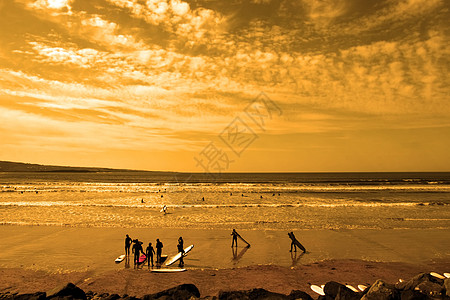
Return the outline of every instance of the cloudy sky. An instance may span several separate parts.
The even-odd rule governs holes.
[[[103,0],[0,0],[0,160],[7,160],[48,164],[113,167],[154,170],[199,171],[450,171],[450,80],[449,1],[443,0]]]

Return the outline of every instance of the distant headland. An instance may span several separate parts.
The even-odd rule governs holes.
[[[0,161],[0,172],[62,172],[84,173],[105,172],[137,172],[135,171],[144,172],[152,172],[150,171],[133,170],[125,169],[100,168],[98,167],[77,167],[65,166],[45,165],[26,163],[6,161]]]

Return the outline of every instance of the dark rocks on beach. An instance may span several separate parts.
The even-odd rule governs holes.
[[[49,292],[48,293],[47,299],[50,300],[71,300],[76,299],[87,300],[87,298],[86,294],[83,290],[76,286],[72,283],[67,283],[66,285],[54,288],[54,289]]]
[[[290,294],[287,296],[291,299],[296,299],[309,300],[313,300],[313,299],[310,295],[305,292],[298,290],[292,290]]]
[[[255,300],[292,300],[296,299],[309,300],[314,300],[311,296],[305,292],[297,290],[292,290],[290,294],[286,295],[278,293],[271,292],[261,288],[249,290],[241,291],[223,291],[219,292],[218,300],[236,300],[240,299]]]
[[[44,292],[36,292],[38,293],[26,294],[9,294],[11,293],[0,294],[0,300],[46,300],[46,293]]]
[[[444,288],[446,291],[446,296],[449,297],[450,297],[450,278],[448,278],[444,280]]]
[[[191,284],[184,284],[171,288],[155,294],[145,295],[142,300],[164,299],[169,299],[180,300],[189,299],[193,297],[199,298],[200,297],[200,293],[198,289],[195,285]]]
[[[355,292],[344,285],[340,283],[332,281],[326,283],[323,289],[326,296],[319,296],[317,300],[435,300],[439,299],[446,300],[450,300],[450,279],[440,279],[423,272],[407,281],[397,283],[396,285],[388,284],[381,280],[378,280],[363,292]],[[192,284],[184,284],[153,294],[145,295],[142,299],[127,295],[110,294],[106,293],[100,294],[90,291],[86,293],[83,290],[71,283],[58,287],[47,293],[43,292],[39,292],[32,294],[0,293],[0,300],[142,300],[165,299],[184,300],[200,298],[200,293],[197,287]],[[260,288],[242,291],[221,291],[218,296],[208,296],[201,299],[208,300],[233,300],[237,299],[260,300],[292,300],[296,299],[309,300],[314,300],[310,295],[302,291],[294,290],[288,295],[271,292]]]
[[[385,282],[381,280],[377,280],[374,284],[373,283],[367,292],[367,293],[363,295],[362,300],[397,300],[400,298],[400,294],[398,290],[396,289],[394,285],[385,283]]]
[[[259,288],[245,291],[223,291],[219,292],[218,300],[236,300],[240,299],[247,300],[245,299],[252,300],[260,299],[263,300],[282,300],[291,299],[287,295],[276,293],[271,292],[264,289]]]

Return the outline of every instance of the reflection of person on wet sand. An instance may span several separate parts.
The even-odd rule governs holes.
[[[298,252],[293,252],[291,251],[292,266],[294,266],[299,262],[301,258],[304,254],[304,252],[303,252],[299,254],[296,253]]]
[[[236,246],[236,248],[232,248],[232,252],[233,258],[232,260],[237,263],[240,260],[250,247],[251,246],[246,246],[241,250],[239,254],[237,253],[238,251]]]

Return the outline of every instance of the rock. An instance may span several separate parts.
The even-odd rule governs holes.
[[[415,276],[409,280],[401,283],[397,283],[396,286],[397,289],[406,290],[411,289],[409,290],[414,290],[419,284],[426,281],[434,283],[441,285],[443,285],[444,281],[443,280],[430,275],[429,273],[422,273]]]
[[[36,292],[38,293],[22,294],[9,294],[11,293],[2,294],[0,295],[0,299],[5,300],[45,300],[46,298],[46,293],[44,292]]]
[[[334,281],[329,281],[331,282],[327,282],[324,287],[323,290],[326,295],[327,296],[332,297],[334,300],[338,294],[340,288],[345,289],[343,288],[350,290],[344,285]]]
[[[277,293],[274,293],[261,288],[257,289],[243,291],[223,291],[219,292],[218,300],[238,300],[242,299],[255,300],[284,300],[293,299],[289,297],[289,296]]]
[[[67,283],[66,285],[59,287],[58,287],[54,289],[49,292],[47,298],[48,300],[53,299],[53,300],[62,299],[72,300],[73,299],[78,299],[87,300],[87,297],[84,291],[76,286],[72,283]]]
[[[429,281],[424,281],[417,285],[414,290],[416,290],[428,296],[435,297],[442,297],[444,294],[444,288],[442,285]]]
[[[290,294],[288,295],[289,299],[293,299],[292,300],[296,299],[309,300],[313,300],[313,299],[310,295],[305,292],[298,290],[292,290]]]
[[[446,278],[444,281],[444,284],[443,285],[446,291],[446,296],[450,297],[450,278]]]
[[[396,300],[400,299],[400,297],[399,293],[394,286],[386,283],[381,280],[377,280],[370,288],[367,292],[361,299],[362,300]]]
[[[145,295],[142,300],[164,299],[169,299],[180,300],[189,299],[192,297],[200,298],[200,293],[198,289],[195,285],[191,284],[183,284],[173,288],[165,290],[161,292],[155,294]]]
[[[362,298],[363,293],[358,293],[351,290],[345,286],[344,287],[340,286],[338,290],[338,292],[335,298],[335,300],[358,300]]]
[[[428,297],[422,293],[418,291],[414,290],[403,290],[401,293],[401,300],[424,300],[428,299]]]

